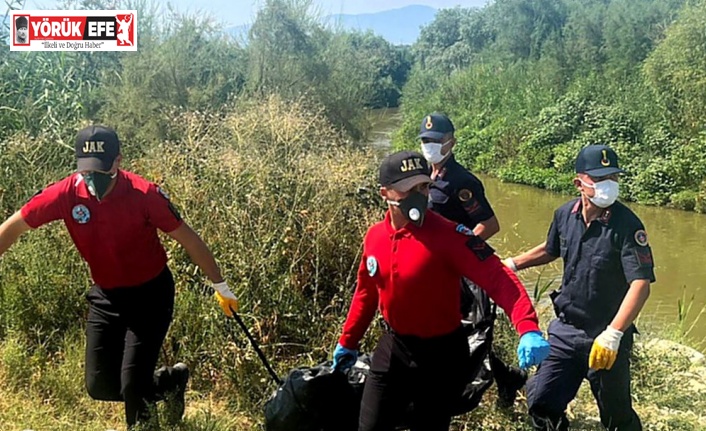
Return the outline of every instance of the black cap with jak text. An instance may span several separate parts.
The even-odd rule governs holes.
[[[120,148],[121,144],[116,132],[111,128],[105,126],[93,125],[83,129],[78,132],[75,144],[75,150],[77,161],[77,171],[81,172],[86,171],[98,171],[107,172],[111,169],[116,157],[120,154]]]
[[[430,171],[427,161],[421,154],[411,151],[402,151],[388,155],[382,162],[379,171],[379,181],[381,186],[403,192],[407,191],[419,184],[431,182]]]

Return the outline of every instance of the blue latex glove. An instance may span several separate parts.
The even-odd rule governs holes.
[[[525,369],[531,366],[538,365],[549,355],[550,349],[550,345],[543,337],[541,332],[537,331],[533,331],[524,334],[520,340],[517,352],[520,368]]]
[[[358,356],[358,351],[345,348],[345,347],[338,343],[334,351],[333,356],[333,370],[339,370],[345,372],[353,366],[357,360]]]

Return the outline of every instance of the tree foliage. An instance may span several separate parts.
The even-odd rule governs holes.
[[[572,173],[572,159],[583,145],[607,143],[616,149],[628,171],[623,183],[623,197],[641,202],[672,205],[701,211],[706,173],[704,158],[706,95],[706,1],[647,0],[636,3],[630,0],[497,0],[480,9],[453,9],[440,12],[434,22],[424,29],[412,49],[416,60],[403,94],[404,127],[395,138],[396,146],[413,146],[419,119],[429,111],[445,111],[453,117],[462,141],[455,151],[466,164],[509,180],[555,189],[569,189],[560,182]]]
[[[651,54],[644,65],[647,81],[657,93],[660,101],[675,115],[670,117],[676,129],[682,127],[694,134],[703,130],[706,116],[706,42],[706,2],[702,1],[694,5],[690,5],[684,8],[678,21],[667,30],[665,39]]]

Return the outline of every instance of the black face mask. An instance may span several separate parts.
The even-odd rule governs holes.
[[[417,191],[411,193],[405,198],[399,201],[387,201],[390,205],[398,206],[408,220],[417,226],[421,227],[423,223],[428,204],[428,197]]]
[[[108,189],[113,178],[115,178],[116,174],[111,174],[99,172],[88,172],[83,174],[84,180],[91,195],[95,196],[99,202],[103,197],[104,197]]]

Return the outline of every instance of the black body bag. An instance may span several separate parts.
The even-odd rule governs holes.
[[[272,395],[265,405],[265,431],[356,431],[358,427],[358,418],[362,393],[363,383],[352,384],[345,373],[333,370],[329,362],[312,367],[302,367],[292,370],[283,383]]]
[[[496,316],[496,305],[491,303],[485,291],[465,278],[462,284],[461,294],[462,314],[462,325],[468,341],[473,371],[461,397],[454,409],[454,414],[459,415],[473,410],[478,406],[483,395],[493,382],[493,374],[491,370],[490,355],[493,338],[493,329]]]
[[[356,364],[346,373],[333,370],[329,361],[313,367],[302,367],[292,370],[284,381],[265,404],[265,431],[356,431],[358,427],[358,419],[364,384],[370,365],[370,355],[361,355]],[[464,281],[462,288],[462,324],[467,337],[474,369],[463,393],[454,409],[454,415],[466,413],[478,406],[483,394],[492,383],[493,377],[490,366],[489,355],[492,342],[492,331],[495,318],[495,310],[484,291],[470,282]],[[413,406],[411,405],[397,423],[396,429],[407,429]]]

